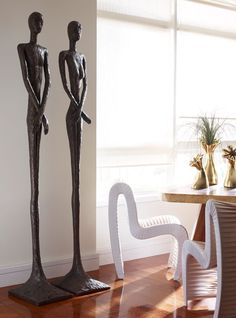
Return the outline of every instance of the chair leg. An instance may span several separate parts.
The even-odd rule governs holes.
[[[118,223],[117,206],[117,202],[114,201],[113,198],[110,198],[109,203],[109,228],[111,247],[112,253],[115,266],[116,270],[117,276],[120,280],[124,278],[124,270],[122,254],[120,241],[119,234]]]
[[[183,249],[182,258],[182,278],[183,292],[184,304],[188,310],[188,302],[187,287],[188,289],[187,283],[188,279],[187,278],[188,260],[187,259],[188,257],[184,251]]]
[[[178,251],[178,244],[177,240],[173,237],[171,237],[171,249],[168,261],[168,267],[171,268],[175,268],[177,267]]]
[[[184,242],[188,239],[188,235],[186,230],[183,226],[179,225],[175,225],[179,227],[178,228],[177,232],[178,234],[175,239],[175,244],[173,252],[175,257],[175,267],[176,269],[174,275],[174,280],[179,280],[181,279],[182,269],[182,254]]]

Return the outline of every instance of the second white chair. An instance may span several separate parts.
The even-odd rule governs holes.
[[[216,305],[214,314],[214,318],[232,318],[236,317],[236,205],[224,202],[209,200],[206,205],[206,213],[205,217],[206,227],[206,242],[186,241],[183,248],[183,284],[185,305],[188,306],[188,301],[206,297],[216,297]]]
[[[122,183],[115,183],[110,190],[108,210],[109,214],[109,225],[112,253],[118,278],[123,279],[124,277],[124,271],[122,254],[120,241],[119,237],[117,204],[119,195],[124,195],[126,201],[128,212],[130,232],[135,238],[143,240],[163,235],[170,235],[174,237],[177,243],[171,252],[169,257],[168,266],[175,268],[174,277],[175,280],[180,279],[181,273],[181,261],[182,247],[185,240],[189,238],[185,227],[181,225],[179,220],[175,216],[169,215],[163,215],[145,219],[138,219],[136,205],[133,193],[129,185]]]

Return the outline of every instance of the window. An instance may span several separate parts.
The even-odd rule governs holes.
[[[97,131],[98,163],[98,196],[100,200],[103,192],[106,197],[111,184],[118,181],[128,182],[137,191],[157,191],[159,186],[165,185],[176,176],[177,182],[180,180],[179,167],[187,167],[189,159],[199,150],[196,143],[195,148],[187,146],[192,134],[181,128],[189,121],[204,113],[230,118],[236,118],[236,77],[236,5],[232,1],[150,0],[98,0],[98,79],[97,96],[98,104]],[[186,168],[181,182],[186,182],[192,178],[192,173]]]
[[[235,88],[236,78],[236,10],[236,2],[234,8],[228,6],[226,2],[221,1],[221,6],[218,2],[208,1],[193,1],[179,0],[177,9],[178,17],[178,22],[176,60],[177,69],[176,76],[176,118],[178,130],[176,134],[176,165],[175,174],[176,180],[181,183],[191,183],[193,179],[193,168],[188,166],[188,162],[193,156],[202,151],[199,144],[196,142],[190,145],[189,141],[194,140],[194,132],[186,131],[187,123],[196,122],[196,118],[202,114],[215,115],[223,120],[227,118],[225,133],[223,140],[229,144],[235,143],[235,129],[230,128],[229,124],[235,125],[236,111],[236,92]],[[225,167],[222,157],[221,146],[216,153],[216,162],[223,167]],[[223,179],[225,174],[224,170],[217,169],[219,179]]]

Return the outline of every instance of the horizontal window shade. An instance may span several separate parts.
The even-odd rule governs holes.
[[[231,10],[236,9],[236,1],[234,0],[189,0],[189,1],[205,4],[216,6],[224,8],[227,8]]]
[[[118,148],[110,149],[112,148],[102,149],[98,149],[97,154],[97,167],[124,167],[153,165],[171,164],[173,162],[172,157],[173,159],[173,147],[166,148],[154,147],[141,148],[143,147],[137,148],[133,148]]]
[[[218,117],[236,117],[236,92],[235,88],[236,78],[236,41],[231,39],[217,37],[182,31],[178,32],[177,59],[177,112],[180,117],[197,117],[202,114],[208,113],[208,115],[214,114]]]
[[[145,18],[169,21],[171,20],[173,2],[170,0],[113,0],[98,0],[97,4],[98,6],[98,10],[103,11],[116,13],[123,14]]]
[[[98,86],[97,95],[99,108],[98,117],[97,144],[100,149],[128,148],[133,149],[150,147],[150,149],[159,148],[159,153],[168,152],[173,148],[173,34],[167,30],[145,25],[146,26],[120,21],[115,21],[103,18],[98,18],[98,43],[101,43],[98,47]]]
[[[227,8],[221,7],[209,4],[205,4],[209,1],[205,1],[205,3],[186,0],[178,0],[177,12],[178,16],[178,24],[179,28],[186,28],[186,26],[193,27],[197,27],[201,29],[209,30],[213,30],[215,33],[219,32],[223,32],[231,34],[236,36],[236,2],[235,3],[234,11]]]
[[[97,170],[97,195],[98,201],[102,201],[107,203],[108,199],[108,193],[112,186],[116,182],[124,182],[130,185],[137,196],[139,193],[143,195],[146,193],[153,193],[156,198],[158,192],[171,180],[173,180],[173,165],[159,165],[157,166],[144,166],[136,167],[138,166],[126,167],[102,168]]]

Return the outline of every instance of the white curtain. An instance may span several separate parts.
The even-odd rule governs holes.
[[[162,163],[169,160],[169,155],[173,146],[173,89],[174,77],[173,68],[174,62],[172,18],[171,1],[164,0],[160,1],[152,0],[147,1],[143,0],[124,1],[106,1],[102,0],[98,2],[99,11],[98,20],[98,50],[97,54],[98,76],[98,117],[97,144],[100,151],[107,154],[106,158],[114,158],[116,164],[138,163],[142,162],[149,163],[154,160]],[[113,12],[112,16],[108,15]]]

